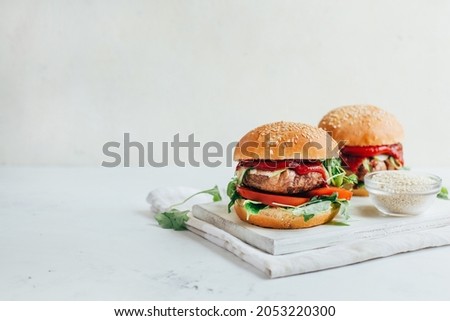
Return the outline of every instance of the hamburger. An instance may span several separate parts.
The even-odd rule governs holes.
[[[234,177],[228,185],[227,193],[230,198],[228,209],[230,213],[232,207],[241,220],[261,227],[283,229],[293,229],[310,227],[330,222],[340,213],[345,216],[345,210],[353,193],[343,188],[346,184],[352,185],[354,181],[347,177],[344,169],[339,164],[337,143],[324,130],[307,124],[288,122],[276,122],[260,126],[250,131],[240,139],[234,151],[234,160],[238,162]]]
[[[364,187],[364,178],[367,173],[375,171],[390,170],[397,170],[402,168],[404,164],[403,155],[403,148],[401,143],[404,137],[403,128],[395,116],[375,106],[369,105],[352,105],[334,109],[324,116],[318,126],[331,134],[331,135],[342,147],[340,151],[340,157],[346,169],[348,174],[355,174],[358,181],[353,190],[354,195],[363,196],[369,195]]]

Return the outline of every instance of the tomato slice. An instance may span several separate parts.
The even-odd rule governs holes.
[[[331,187],[324,187],[312,190],[307,193],[309,197],[310,195],[311,197],[315,196],[319,196],[332,195],[333,193],[337,193],[339,199],[343,199],[350,200],[352,196],[352,192],[343,188],[333,187],[329,186]]]
[[[297,206],[308,202],[311,198],[280,195],[264,193],[255,191],[238,185],[237,190],[238,194],[247,199],[260,202],[266,205],[273,206],[277,206],[281,204],[293,206]]]

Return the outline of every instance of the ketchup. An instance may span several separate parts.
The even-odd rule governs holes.
[[[238,169],[241,167],[249,167],[265,171],[272,171],[284,169],[288,168],[293,170],[299,175],[303,175],[307,174],[311,172],[319,172],[326,181],[327,177],[324,167],[320,161],[300,160],[269,160],[259,159],[257,160],[244,160],[239,162],[236,169]]]
[[[341,157],[343,161],[349,168],[352,172],[356,172],[358,168],[365,158],[384,154],[393,157],[397,160],[403,165],[404,164],[403,155],[403,146],[399,143],[397,144],[388,145],[370,146],[344,146],[341,150]]]

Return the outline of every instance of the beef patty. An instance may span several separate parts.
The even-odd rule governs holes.
[[[247,172],[243,180],[243,185],[263,191],[272,193],[285,194],[295,194],[309,191],[313,189],[324,185],[325,181],[321,173],[313,172],[304,175],[300,175],[291,169],[286,169],[278,175],[273,175],[273,172],[254,169]]]

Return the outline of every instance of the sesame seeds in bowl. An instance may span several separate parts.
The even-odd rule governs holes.
[[[440,190],[442,181],[438,176],[430,174],[403,170],[397,171],[381,171],[371,173],[365,176],[365,186],[373,203],[378,210],[387,215],[399,216],[416,215],[425,212],[434,202]]]

